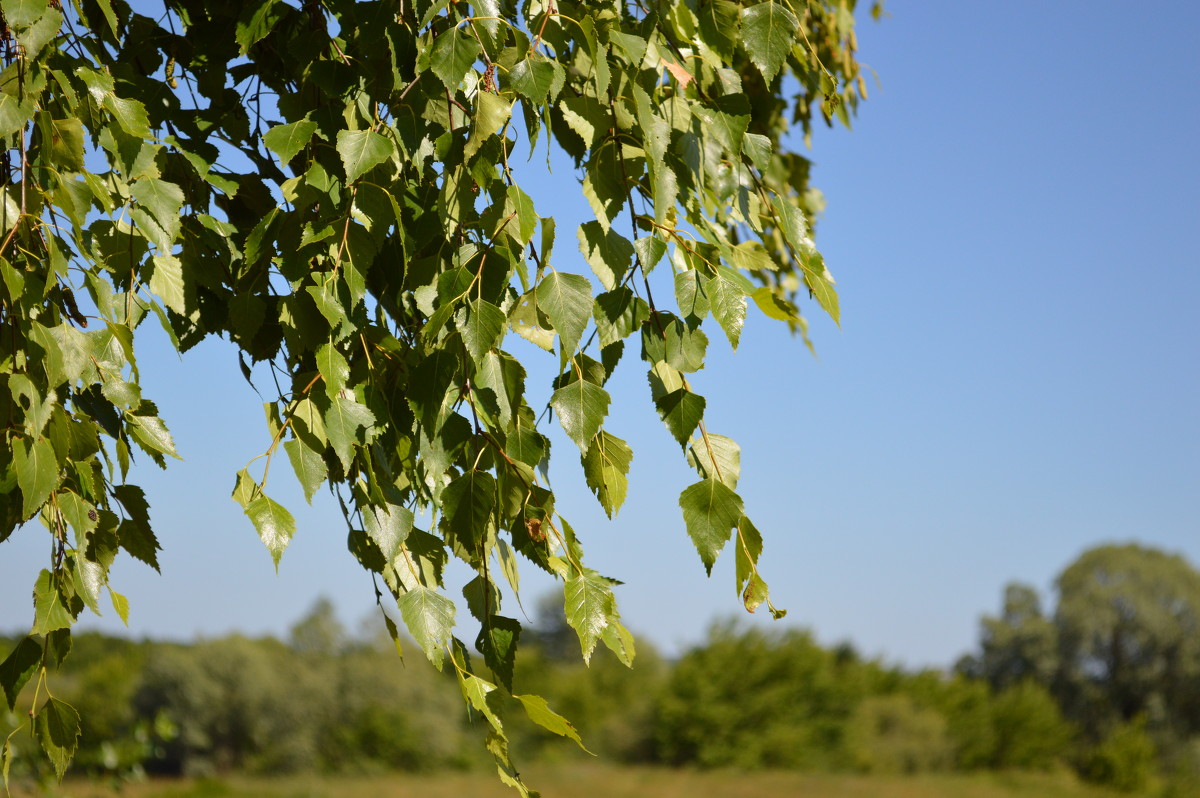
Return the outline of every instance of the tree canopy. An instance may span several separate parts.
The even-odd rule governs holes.
[[[69,652],[71,626],[83,611],[128,613],[128,602],[108,580],[120,552],[156,568],[159,543],[146,494],[131,478],[137,457],[164,467],[178,454],[166,421],[141,387],[134,334],[142,323],[160,323],[180,353],[215,335],[235,344],[248,380],[252,364],[268,364],[274,381],[261,457],[237,473],[233,494],[277,564],[296,528],[292,514],[271,496],[274,461],[282,452],[309,498],[327,487],[344,511],[351,550],[431,662],[456,673],[468,704],[492,725],[488,743],[504,780],[523,792],[495,706],[513,701],[545,728],[577,740],[575,729],[534,695],[512,695],[512,668],[522,625],[501,612],[500,579],[517,591],[519,561],[562,579],[566,614],[585,660],[600,643],[629,663],[635,653],[607,578],[587,566],[580,541],[548,486],[550,414],[578,449],[587,484],[610,517],[625,501],[632,448],[604,427],[616,405],[604,385],[621,360],[642,360],[656,410],[698,478],[678,494],[684,524],[706,570],[733,541],[738,593],[750,611],[771,601],[757,567],[763,541],[738,494],[739,446],[704,425],[705,399],[692,384],[714,336],[736,348],[747,313],[761,313],[804,335],[800,305],[811,300],[836,320],[840,312],[832,278],[810,236],[820,197],[809,185],[809,160],[785,146],[819,120],[848,122],[866,89],[855,54],[854,0],[671,0],[642,4],[560,0],[244,1],[4,0],[0,2],[0,185],[0,405],[6,446],[0,447],[0,542],[35,518],[49,533],[53,555],[35,576],[32,629],[0,668],[8,703],[32,682],[35,732],[61,775],[75,750],[79,715],[52,693],[45,674]],[[554,219],[521,185],[542,158],[539,147],[564,151],[594,216],[559,242]],[[541,355],[557,365],[548,408],[530,406],[523,363]],[[454,631],[461,604],[479,623],[480,668]],[[443,584],[447,560],[458,558],[476,574],[465,586]]]
[[[1031,587],[1015,584],[1006,587],[1003,616],[982,619],[981,652],[960,662],[959,669],[987,680],[997,689],[1036,684],[1049,690],[1067,718],[1075,722],[1097,749],[1080,767],[1089,778],[1130,789],[1141,786],[1151,773],[1155,751],[1168,766],[1196,773],[1195,743],[1200,731],[1200,572],[1181,556],[1136,544],[1098,546],[1083,553],[1057,577],[1058,601],[1052,616],[1043,615],[1038,595]]]

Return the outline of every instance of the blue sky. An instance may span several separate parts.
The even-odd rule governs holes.
[[[736,356],[718,332],[695,386],[708,400],[708,429],[736,438],[743,450],[742,497],[767,539],[764,570],[788,624],[809,626],[822,641],[852,640],[863,652],[912,665],[946,665],[975,645],[979,615],[997,610],[1004,583],[1020,579],[1048,592],[1055,574],[1088,546],[1134,539],[1200,559],[1200,257],[1193,239],[1200,213],[1200,66],[1193,40],[1200,14],[1191,4],[1168,4],[1136,15],[1125,2],[893,2],[884,22],[859,22],[860,56],[880,75],[852,130],[819,130],[813,140],[814,180],[829,200],[816,237],[840,285],[842,329],[808,309],[819,360],[778,325],[753,313]],[[140,357],[147,395],[159,402],[186,462],[141,471],[164,548],[161,577],[136,561],[119,562],[112,581],[132,602],[130,634],[173,637],[283,631],[320,595],[331,596],[350,625],[368,613],[374,599],[370,580],[345,550],[341,517],[327,500],[308,510],[284,463],[273,469],[273,493],[296,512],[300,530],[275,574],[269,555],[229,495],[235,471],[268,446],[259,400],[241,379],[232,349],[216,340],[180,359],[147,327]],[[677,493],[694,479],[651,407],[641,364],[632,358],[617,371],[609,429],[635,446],[629,497],[617,520],[609,523],[582,483],[573,444],[558,435],[552,474],[561,507],[585,540],[592,566],[627,583],[617,591],[626,623],[671,653],[699,640],[714,617],[741,614],[727,551],[708,580],[679,517]],[[0,629],[20,629],[32,618],[28,591],[47,552],[44,532],[31,527],[0,547]],[[566,269],[575,254],[572,216],[586,211],[573,186],[530,177],[542,213],[562,208],[555,264]],[[549,586],[528,567],[522,596],[527,610]],[[82,626],[118,630],[112,611]],[[514,352],[536,360],[538,352],[513,339]]]

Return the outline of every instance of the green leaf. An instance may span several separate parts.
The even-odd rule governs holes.
[[[500,683],[511,693],[516,653],[521,629],[521,625],[517,620],[497,615],[490,615],[487,623],[483,625],[475,643],[476,648],[483,654],[485,662]]]
[[[610,618],[616,608],[615,600],[607,579],[592,571],[588,571],[569,578],[564,587],[566,621],[576,632],[580,641],[583,659],[588,662],[597,642],[610,622]]]
[[[442,493],[442,529],[447,535],[466,545],[472,556],[478,556],[486,534],[489,521],[496,502],[496,480],[487,472],[472,469],[449,483]]]
[[[20,640],[0,666],[0,685],[3,689],[10,710],[14,710],[17,696],[36,670],[41,661],[43,649],[32,637],[26,636]]]
[[[735,575],[739,593],[742,594],[748,610],[752,612],[762,601],[758,599],[752,608],[749,601],[745,601],[747,595],[758,598],[757,591],[750,593],[742,591],[750,586],[746,584],[756,572],[756,565],[762,552],[763,542],[761,534],[749,519],[744,515],[739,519],[738,528],[738,537],[736,546]]]
[[[181,459],[175,449],[171,434],[162,419],[156,415],[146,415],[126,413],[127,429],[136,441],[149,452],[166,454],[177,459]],[[141,407],[145,407],[149,403],[143,402]]]
[[[434,72],[442,81],[448,90],[455,91],[462,82],[467,72],[482,53],[481,46],[475,38],[454,27],[444,32],[435,40],[430,53],[430,66]]]
[[[696,13],[699,25],[700,37],[722,60],[728,63],[733,61],[735,47],[739,34],[739,6],[729,0],[712,0],[702,4]]]
[[[23,497],[22,518],[29,518],[48,498],[59,483],[59,468],[53,447],[44,437],[30,443],[27,450],[24,442],[14,445],[12,449],[13,458],[17,479]]]
[[[54,766],[57,777],[61,780],[75,753],[80,733],[80,715],[71,705],[51,696],[40,708],[35,718],[36,731],[40,744]]]
[[[285,508],[264,494],[260,494],[258,498],[250,502],[245,511],[257,530],[260,537],[270,552],[277,570],[281,556],[296,531],[295,519]]]
[[[97,3],[103,15],[114,38],[119,36],[118,23],[112,7],[111,0],[97,0]]]
[[[695,269],[689,269],[682,272],[676,273],[674,277],[674,285],[677,302],[682,316],[694,319],[694,323],[699,323],[707,317],[710,309],[710,300],[708,295],[706,282]]]
[[[290,124],[275,125],[263,137],[263,144],[277,155],[284,166],[290,163],[299,152],[308,144],[318,127],[316,122],[307,119],[303,119]]]
[[[502,733],[502,722],[489,703],[488,698],[496,689],[494,685],[472,674],[459,671],[458,674],[463,695],[471,707],[483,715],[493,729],[498,733]]]
[[[18,28],[26,28],[33,24],[46,10],[48,6],[48,0],[3,0],[0,7],[8,24]]]
[[[795,307],[777,295],[770,286],[762,286],[754,291],[750,296],[762,312],[770,318],[791,323],[799,323],[801,319]]]
[[[635,296],[629,288],[621,287],[613,291],[602,293],[595,298],[593,314],[597,327],[602,347],[607,347],[624,339],[638,329],[649,316],[649,307],[645,300]]]
[[[139,101],[117,97],[115,94],[107,94],[103,100],[103,107],[111,113],[121,128],[129,135],[139,139],[150,139],[152,135],[144,105]]]
[[[72,579],[76,594],[85,604],[89,609],[97,615],[101,615],[99,601],[101,590],[104,586],[107,576],[106,569],[100,564],[87,559],[80,553],[74,557],[74,567],[72,571]]]
[[[110,588],[110,598],[115,611],[122,621],[124,625],[128,626],[129,608],[129,604],[128,600],[125,596]]]
[[[512,108],[511,101],[491,92],[479,90],[475,100],[475,114],[473,118],[471,134],[464,149],[464,159],[469,160],[476,154],[487,139],[497,134],[510,117]]]
[[[534,51],[525,59],[516,64],[510,71],[508,75],[509,82],[514,90],[537,105],[543,104],[551,88],[555,84],[556,73],[561,67]]]
[[[717,479],[709,478],[689,486],[681,494],[679,502],[687,530],[709,574],[720,551],[728,541],[732,532],[743,512],[743,502],[734,491]]]
[[[5,93],[0,93],[0,136],[9,136],[23,129],[29,122],[36,110],[35,104],[29,99],[21,102],[15,97]],[[5,213],[5,228],[9,229],[12,225],[10,220],[16,216],[7,213],[9,202],[6,201],[4,209]]]
[[[121,547],[126,549],[132,556],[159,571],[156,554],[160,547],[150,524],[148,504],[141,488],[135,485],[124,484],[115,486],[112,490],[128,517],[121,522],[117,532]]]
[[[130,189],[131,196],[148,212],[172,241],[177,237],[180,229],[180,214],[184,200],[183,192],[178,185],[153,177],[142,177],[133,183]]]
[[[631,449],[626,442],[601,430],[593,439],[582,459],[585,477],[588,485],[605,510],[607,516],[611,518],[618,512],[626,497],[628,484],[628,474],[633,454]]]
[[[348,362],[334,344],[326,343],[317,350],[316,357],[317,367],[325,383],[326,394],[331,397],[337,397],[346,386],[350,371]]]
[[[440,668],[445,648],[454,625],[455,609],[453,602],[448,598],[435,590],[422,586],[416,586],[401,595],[398,600],[398,607],[409,631],[428,659]]]
[[[586,453],[591,441],[599,430],[607,413],[610,400],[609,395],[602,387],[581,379],[555,391],[551,397],[550,404],[556,413],[565,432],[579,446],[581,453]]]
[[[667,244],[656,236],[642,236],[633,243],[642,267],[649,274],[667,252]]]
[[[52,157],[54,162],[63,172],[79,172],[84,170],[84,135],[82,121],[78,119],[56,119],[51,121],[52,131]]]
[[[152,258],[154,266],[149,282],[149,290],[162,299],[165,305],[183,317],[187,315],[186,299],[182,264],[178,258],[171,254],[158,253]]]
[[[350,398],[344,398],[339,395],[330,398],[330,405],[323,417],[325,431],[329,441],[344,468],[348,470],[353,457],[353,447],[358,441],[359,430],[368,429],[374,425],[376,420],[371,411],[365,406]]]
[[[712,108],[702,107],[694,111],[707,132],[736,158],[740,155],[743,138],[750,121],[749,113],[742,114],[728,113]]]
[[[467,319],[461,330],[463,340],[477,368],[482,368],[485,355],[493,349],[499,347],[503,338],[507,322],[507,318],[502,310],[486,300],[476,299],[468,305]]]
[[[554,333],[541,326],[537,310],[536,288],[518,298],[509,313],[508,320],[514,331],[531,343],[547,351],[552,352],[554,347]]]
[[[5,738],[3,746],[0,750],[0,772],[6,792],[11,793],[10,782],[10,768],[12,760],[12,751],[11,746],[12,738],[10,736]]]
[[[745,321],[747,306],[745,295],[741,288],[718,273],[717,277],[709,282],[708,289],[712,314],[726,335],[732,348],[736,350]]]
[[[284,447],[305,495],[306,501],[310,504],[315,493],[328,476],[327,468],[323,457],[320,452],[315,451],[299,439],[293,439],[285,442]]]
[[[506,192],[505,215],[515,214],[515,225],[511,220],[505,229],[519,243],[522,248],[529,243],[537,227],[539,220],[532,200],[518,185],[510,185]],[[541,257],[544,264],[549,261],[550,249],[543,240]],[[551,246],[553,241],[553,223],[551,220],[550,240]]]
[[[44,635],[56,630],[69,628],[74,623],[74,618],[68,607],[64,605],[62,597],[51,573],[43,569],[37,578],[33,593],[35,619],[30,633],[37,635]]]
[[[554,272],[544,278],[536,289],[537,305],[548,317],[553,327],[559,334],[561,358],[564,363],[576,351],[591,314],[593,301],[590,282],[582,275]]]
[[[753,64],[759,69],[765,81],[769,84],[782,67],[796,40],[796,35],[799,29],[799,20],[782,2],[768,1],[753,5],[743,11],[741,36],[743,44]]]
[[[341,159],[346,175],[346,183],[353,183],[364,174],[385,160],[393,154],[393,146],[389,139],[382,135],[369,130],[361,131],[342,130],[337,133],[336,149]]]
[[[538,725],[556,734],[574,740],[584,751],[588,750],[583,744],[578,732],[570,722],[550,709],[547,701],[539,695],[513,695],[522,704],[529,718]]]
[[[242,14],[236,28],[236,40],[240,48],[240,54],[245,56],[253,45],[268,35],[278,20],[278,16],[274,12],[274,7],[280,0],[264,0],[258,4],[250,3],[242,6]]]
[[[598,222],[593,220],[579,225],[578,236],[581,251],[589,265],[608,291],[612,291],[621,283],[633,260],[635,252],[634,245],[611,228],[606,231]]]
[[[655,403],[660,416],[673,436],[682,447],[686,446],[696,428],[702,419],[706,403],[703,397],[684,388],[680,388],[656,399]]]
[[[701,329],[692,329],[679,320],[671,318],[669,314],[659,314],[661,322],[663,317],[669,320],[662,323],[661,332],[652,318],[642,325],[643,358],[651,363],[665,362],[682,372],[694,372],[702,369],[708,341],[707,337]]]
[[[413,527],[414,515],[409,509],[396,505],[389,505],[385,507],[370,506],[362,508],[362,512],[367,534],[380,550],[389,565],[399,555],[402,547]]]
[[[836,323],[840,323],[840,311],[833,279],[809,236],[807,223],[800,209],[780,197],[774,197],[771,202],[784,237],[795,254],[804,275],[805,282],[815,298]]]
[[[687,458],[689,465],[696,469],[700,476],[705,479],[717,479],[732,489],[736,489],[740,474],[740,448],[736,442],[725,436],[710,433],[692,442]]]

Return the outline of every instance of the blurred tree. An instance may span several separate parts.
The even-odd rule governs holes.
[[[327,597],[322,596],[317,599],[308,613],[291,627],[289,640],[291,647],[301,653],[312,654],[333,655],[340,651],[347,641],[347,637],[344,627],[338,619],[334,606]]]
[[[1052,768],[1067,756],[1075,731],[1064,718],[1052,695],[1045,687],[1031,681],[1026,681],[1008,688],[996,696],[991,708],[991,722],[995,747],[989,766],[999,769],[1028,769],[1047,770]]]
[[[755,629],[740,631],[732,623],[713,626],[706,644],[687,653],[674,667],[658,704],[658,754],[667,763],[722,767],[791,767],[842,770],[853,763],[846,741],[847,724],[862,698],[879,684],[878,666],[860,663],[853,657],[841,656],[820,647],[807,632],[792,630],[778,635]]]
[[[859,703],[850,722],[850,738],[857,770],[874,773],[914,773],[945,769],[952,763],[953,746],[948,735],[946,717],[935,710],[922,706],[908,694],[871,695]]]
[[[1005,588],[1003,611],[999,617],[985,616],[981,621],[981,651],[978,656],[966,658],[959,663],[959,670],[971,676],[984,679],[997,689],[1004,689],[1030,679],[1042,684],[1050,684],[1057,669],[1057,635],[1054,623],[1043,615],[1040,598],[1033,587],[1013,582]]]
[[[1095,733],[1102,733],[1117,722],[1129,722],[1145,714],[1149,728],[1179,739],[1200,732],[1200,573],[1181,556],[1133,544],[1101,546],[1084,553],[1057,578],[1060,599],[1055,617],[1061,660],[1056,690],[1067,711]]]

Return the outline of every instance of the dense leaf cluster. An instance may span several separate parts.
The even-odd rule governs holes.
[[[628,663],[634,652],[607,578],[590,568],[544,477],[550,445],[525,389],[526,368],[506,347],[515,334],[550,352],[559,372],[549,406],[580,454],[587,483],[611,517],[625,498],[632,448],[603,427],[612,403],[605,382],[631,346],[647,367],[654,404],[699,477],[679,495],[685,524],[706,568],[734,540],[738,590],[749,610],[769,601],[756,565],[763,544],[737,493],[739,452],[733,440],[707,430],[690,375],[703,367],[713,322],[734,348],[752,307],[803,332],[797,301],[807,295],[838,319],[833,281],[808,232],[817,197],[808,186],[808,160],[780,147],[792,125],[808,132],[814,116],[847,121],[864,90],[854,52],[853,2],[678,0],[638,5],[553,0],[395,3],[342,0],[174,0],[131,7],[122,0],[2,0],[0,32],[0,278],[0,418],[0,540],[36,517],[54,539],[54,557],[36,579],[34,623],[3,681],[10,700],[36,674],[36,695],[49,694],[44,675],[68,650],[70,625],[86,607],[99,613],[106,593],[122,618],[129,607],[107,578],[120,549],[156,568],[159,546],[145,495],[128,480],[135,453],[163,466],[177,454],[166,424],[140,386],[133,332],[155,316],[182,353],[210,335],[232,340],[245,361],[269,364],[280,390],[267,406],[268,438],[261,464],[238,471],[234,495],[277,563],[295,530],[293,515],[270,495],[269,471],[281,448],[309,498],[328,485],[344,510],[352,554],[384,584],[419,647],[439,667],[449,663],[468,702],[492,724],[488,745],[505,780],[521,789],[495,705],[511,686],[520,623],[501,613],[498,577],[517,589],[517,557],[563,580],[566,612],[586,660],[601,642]],[[522,186],[518,160],[544,142],[570,157],[595,218],[572,232],[591,277],[572,269],[578,259],[556,243],[555,223]],[[464,561],[477,575],[461,592],[483,631],[475,642],[492,677],[478,675],[453,631],[458,608],[441,588],[448,559]],[[73,708],[51,698],[33,721],[52,760],[65,768],[79,724]],[[514,695],[534,720],[566,736],[575,732],[538,698]],[[670,272],[671,299],[650,292],[654,269]]]

